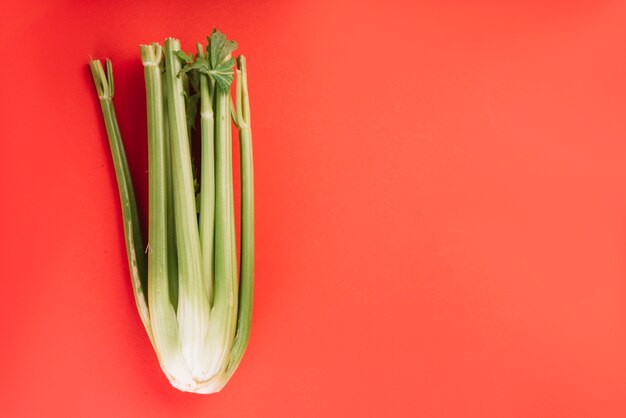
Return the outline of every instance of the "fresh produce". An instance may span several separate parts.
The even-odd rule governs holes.
[[[147,108],[149,177],[148,244],[144,247],[135,195],[113,104],[114,87],[112,65],[107,59],[105,69],[100,60],[91,60],[90,65],[100,102],[108,136],[118,184],[127,253],[133,289],[139,313],[163,371],[173,386],[181,390],[198,393],[216,393],[226,384],[240,363],[250,337],[254,272],[254,202],[252,149],[246,63],[245,56],[231,57],[237,45],[215,29],[204,46],[197,43],[195,55],[183,52],[177,39],[167,38],[163,46],[156,43],[139,47],[144,70]],[[240,267],[237,263],[232,158],[232,122],[238,131],[240,153],[241,189]],[[200,131],[200,159],[193,158],[191,140]],[[234,104],[230,91],[234,80]]]

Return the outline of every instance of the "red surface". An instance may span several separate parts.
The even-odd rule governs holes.
[[[625,2],[587,1],[476,2],[452,6],[433,1],[418,6],[392,2],[301,2],[21,1],[0,5],[0,282],[0,401],[1,417],[520,417],[626,417],[626,11]],[[90,56],[112,58],[116,74],[116,105],[144,215],[147,195],[144,87],[137,45],[177,35],[188,50],[215,25],[237,41],[248,58],[253,120],[257,200],[257,283],[252,341],[240,369],[222,393],[208,397],[182,393],[171,388],[162,374],[134,307],[123,245],[118,198],[108,147],[87,63]]]

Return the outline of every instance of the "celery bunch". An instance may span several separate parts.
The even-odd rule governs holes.
[[[159,360],[162,369],[173,386],[181,390],[198,393],[212,393],[221,390],[238,366],[249,341],[252,314],[254,247],[253,165],[246,63],[244,56],[231,57],[237,45],[215,29],[207,41],[207,46],[196,45],[196,54],[182,53],[178,39],[167,38],[163,47],[156,43],[139,47],[145,78],[148,126],[149,196],[148,243],[144,251],[135,196],[112,101],[114,89],[111,61],[106,60],[106,72],[99,60],[91,60],[90,66],[100,101],[110,145],[121,199],[125,238],[133,288],[139,313]],[[237,263],[233,190],[231,119],[237,128],[240,145],[241,187],[240,272]],[[191,132],[197,132],[198,118],[201,144],[199,179],[191,152]],[[235,104],[229,93],[234,80]]]

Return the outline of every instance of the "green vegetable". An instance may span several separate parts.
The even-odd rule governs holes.
[[[112,153],[122,206],[125,238],[135,298],[141,318],[155,350],[162,369],[173,386],[181,390],[198,393],[216,393],[226,384],[240,363],[250,338],[254,272],[254,206],[252,150],[248,90],[245,58],[241,55],[235,60],[231,55],[238,45],[214,29],[205,48],[198,43],[196,56],[181,51],[179,40],[166,39],[164,48],[155,43],[140,47],[145,78],[148,126],[149,196],[148,245],[144,254],[135,196],[113,106],[113,77],[111,62],[106,60],[106,74],[99,59],[91,61],[90,65],[101,105]],[[240,145],[241,189],[241,239],[240,274],[237,263],[232,163],[232,121],[237,128]],[[199,189],[191,153],[190,134],[195,128],[199,100],[201,149]],[[230,90],[235,79],[236,108],[233,107]]]

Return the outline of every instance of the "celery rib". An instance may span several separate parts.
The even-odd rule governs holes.
[[[228,156],[229,158],[227,128],[230,118],[228,111],[228,93],[215,86],[215,163],[216,167],[215,222],[215,290],[209,332],[211,347],[207,377],[217,376],[225,367],[231,341],[234,336],[229,326],[233,311],[234,296],[233,291],[233,278],[234,271],[232,249],[232,234],[230,218],[232,212],[229,189],[233,189],[230,183]]]
[[[171,381],[180,384],[191,379],[191,373],[183,355],[179,337],[176,314],[170,298],[170,281],[175,279],[169,276],[168,233],[167,212],[168,192],[166,174],[166,161],[168,153],[165,148],[165,133],[164,102],[161,77],[159,65],[162,57],[162,47],[157,44],[140,46],[145,79],[148,123],[149,181],[149,238],[150,250],[148,254],[148,288],[150,317],[152,325],[156,352],[163,370]]]
[[[202,261],[207,296],[211,306],[213,302],[214,272],[214,233],[215,211],[215,172],[214,149],[214,119],[213,106],[210,88],[210,81],[208,75],[200,73],[200,96],[201,110],[200,114],[201,130],[201,151],[200,216],[199,222],[201,246],[203,254]],[[204,49],[201,44],[197,44],[197,51],[199,56],[204,57]]]
[[[182,83],[178,75],[182,67],[174,52],[180,51],[180,42],[176,39],[168,38],[165,43],[166,70],[168,109],[168,118],[170,130],[171,160],[176,235],[179,278],[179,297],[177,314],[179,335],[184,356],[195,380],[202,379],[200,371],[205,368],[205,354],[208,350],[208,335],[210,310],[201,268],[201,253],[195,201],[195,195]]]
[[[106,60],[107,73],[105,73],[100,60],[90,60],[90,67],[98,95],[104,120],[114,165],[122,211],[124,234],[134,296],[141,319],[149,337],[152,342],[152,333],[149,316],[147,293],[147,274],[146,261],[136,200],[126,156],[124,149],[112,99],[114,94],[112,65],[110,60]]]
[[[253,172],[252,139],[250,124],[250,109],[247,80],[247,73],[245,57],[241,55],[237,59],[238,66],[236,86],[237,107],[236,114],[238,121],[237,126],[239,130],[240,158],[241,182],[241,226],[240,233],[241,239],[239,309],[237,323],[237,332],[230,355],[228,366],[225,372],[224,383],[231,377],[240,363],[249,341],[251,328],[253,301],[254,273],[254,183]]]

